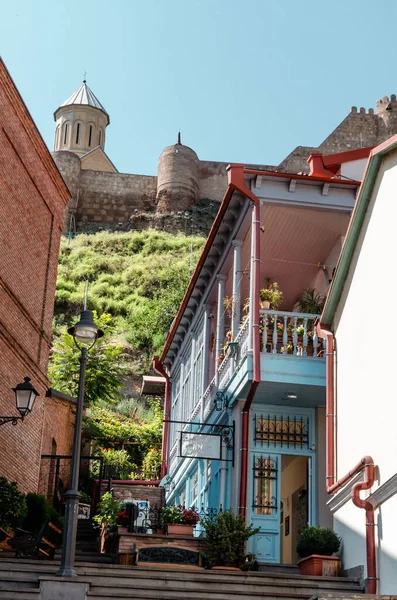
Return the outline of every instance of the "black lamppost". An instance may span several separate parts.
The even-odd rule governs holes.
[[[23,383],[19,383],[15,388],[12,388],[15,394],[16,400],[16,406],[21,416],[0,416],[0,426],[10,422],[16,425],[19,420],[23,421],[24,417],[32,410],[35,399],[39,394],[30,382],[31,381],[29,377],[25,377]]]
[[[103,331],[98,328],[94,322],[92,310],[84,310],[81,315],[80,320],[76,325],[68,329],[68,333],[73,336],[74,342],[81,352],[80,359],[80,367],[77,404],[73,445],[72,454],[71,477],[70,489],[65,493],[65,510],[64,533],[60,570],[56,573],[59,577],[72,577],[77,575],[74,566],[78,517],[78,508],[80,495],[78,488],[80,461],[82,414],[83,414],[85,374],[86,368],[87,353],[93,346],[98,338],[103,337]]]

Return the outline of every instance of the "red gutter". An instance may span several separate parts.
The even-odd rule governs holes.
[[[169,375],[165,370],[162,363],[160,361],[158,356],[155,356],[153,360],[153,369],[166,379],[165,387],[164,416],[163,428],[162,445],[160,476],[161,480],[166,475],[167,471],[168,441],[169,443],[169,426],[171,402],[171,383]]]
[[[374,462],[371,456],[364,456],[356,466],[339,480],[335,482],[335,407],[334,384],[334,341],[333,334],[328,327],[319,322],[317,326],[318,336],[327,340],[326,366],[326,490],[328,494],[333,494],[342,488],[356,475],[363,470],[365,478],[363,482],[358,482],[353,486],[351,497],[355,506],[365,510],[366,526],[366,549],[368,589],[367,593],[376,595],[377,581],[375,531],[375,518],[373,505],[360,497],[360,492],[371,488],[375,479],[375,471]]]

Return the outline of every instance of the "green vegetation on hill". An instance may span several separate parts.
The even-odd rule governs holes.
[[[164,342],[164,335],[168,330],[176,314],[190,278],[190,267],[195,265],[205,240],[199,237],[188,237],[149,230],[140,232],[115,233],[103,232],[92,235],[80,234],[70,242],[63,240],[61,244],[55,306],[55,334],[59,334],[61,327],[71,322],[81,311],[84,294],[85,280],[89,281],[89,299],[88,308],[96,310],[98,314],[109,313],[113,318],[118,343],[128,348],[135,360],[135,369],[147,370],[153,355],[161,350]]]
[[[53,349],[49,372],[53,387],[73,396],[77,395],[80,353],[65,329],[76,321],[83,307],[85,281],[89,281],[88,308],[94,310],[96,322],[106,334],[88,354],[85,395],[90,408],[84,419],[84,432],[93,442],[93,452],[103,457],[104,463],[114,478],[158,478],[161,455],[162,414],[159,399],[144,400],[137,391],[141,379],[123,389],[126,379],[149,371],[153,355],[160,352],[164,342],[164,335],[168,330],[176,314],[190,279],[190,271],[195,265],[205,240],[199,237],[189,237],[148,230],[143,232],[82,234],[70,242],[64,239],[61,244],[54,314]]]

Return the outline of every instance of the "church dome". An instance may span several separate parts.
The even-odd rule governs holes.
[[[59,108],[74,105],[80,105],[89,106],[98,109],[102,111],[107,115],[108,119],[107,125],[110,123],[110,118],[105,108],[104,107],[86,83],[85,79],[82,84]],[[53,114],[56,120],[56,114],[59,109]]]
[[[105,130],[110,121],[109,115],[102,104],[95,95],[84,80],[80,87],[55,111],[54,118],[56,122],[56,126],[54,148],[55,151],[68,151],[73,152],[81,157],[90,152],[96,148],[101,147],[104,151],[105,141]]]

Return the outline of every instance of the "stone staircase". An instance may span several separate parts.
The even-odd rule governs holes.
[[[175,567],[141,566],[137,567],[79,562],[77,566],[79,581],[89,584],[86,600],[114,600],[128,598],[152,600],[252,600],[256,598],[263,598],[267,600],[307,600],[313,596],[321,598],[355,598],[364,592],[358,579],[348,578],[306,577],[291,573],[269,572],[237,572],[197,570],[187,567]],[[0,600],[41,600],[40,591],[40,576],[54,576],[59,567],[59,561],[16,560],[4,558],[0,554]]]

